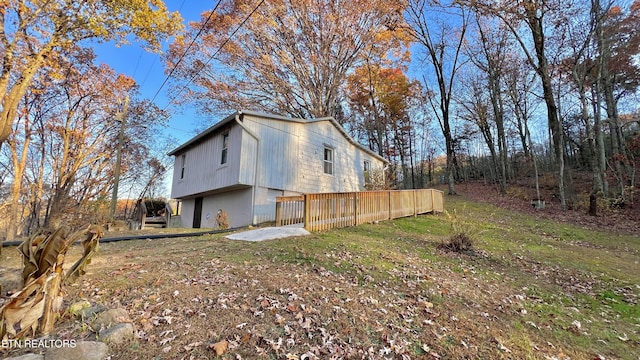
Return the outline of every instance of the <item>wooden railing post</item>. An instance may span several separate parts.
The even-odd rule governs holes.
[[[353,192],[353,218],[354,216],[353,226],[357,226],[358,224],[358,206],[359,208],[358,199],[358,192]]]
[[[303,197],[303,208],[304,206],[303,215],[303,227],[308,230],[310,231],[309,225],[310,207],[308,196],[308,194],[304,194]]]
[[[435,203],[435,193],[434,189],[431,189],[431,203],[432,213],[436,214]]]

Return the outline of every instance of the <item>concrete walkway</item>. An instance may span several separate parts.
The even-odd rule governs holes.
[[[310,233],[302,227],[302,224],[293,225],[280,227],[266,227],[227,235],[225,238],[232,240],[255,241],[260,241],[284,238],[302,236],[310,235]]]

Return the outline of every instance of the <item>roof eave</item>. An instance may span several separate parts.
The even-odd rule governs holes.
[[[241,111],[236,111],[222,120],[216,123],[208,128],[204,131],[189,140],[168,153],[167,156],[173,156],[187,149],[202,140],[208,137],[212,133],[224,126],[235,119],[238,115],[242,113]]]

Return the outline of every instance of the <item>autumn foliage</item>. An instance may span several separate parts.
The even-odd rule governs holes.
[[[222,1],[216,13],[204,12],[200,22],[192,24],[188,34],[172,44],[167,57],[168,64],[175,69],[177,99],[195,99],[203,110],[210,111],[218,109],[245,108],[302,118],[336,116],[340,109],[341,92],[349,73],[374,54],[400,52],[400,43],[395,35],[402,32],[397,25],[401,22],[402,3],[376,0],[370,1],[355,0],[347,2],[334,0],[313,1],[305,0],[230,1]]]

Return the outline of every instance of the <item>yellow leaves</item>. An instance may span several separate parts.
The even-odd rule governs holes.
[[[178,12],[169,13],[163,1],[153,1],[153,6],[137,2],[137,6],[129,8],[130,23],[129,24],[131,30],[139,39],[144,41],[151,45],[151,49],[159,52],[160,48],[159,36],[161,32],[167,34],[174,34],[182,29],[181,18]],[[131,2],[124,1],[126,4]]]

